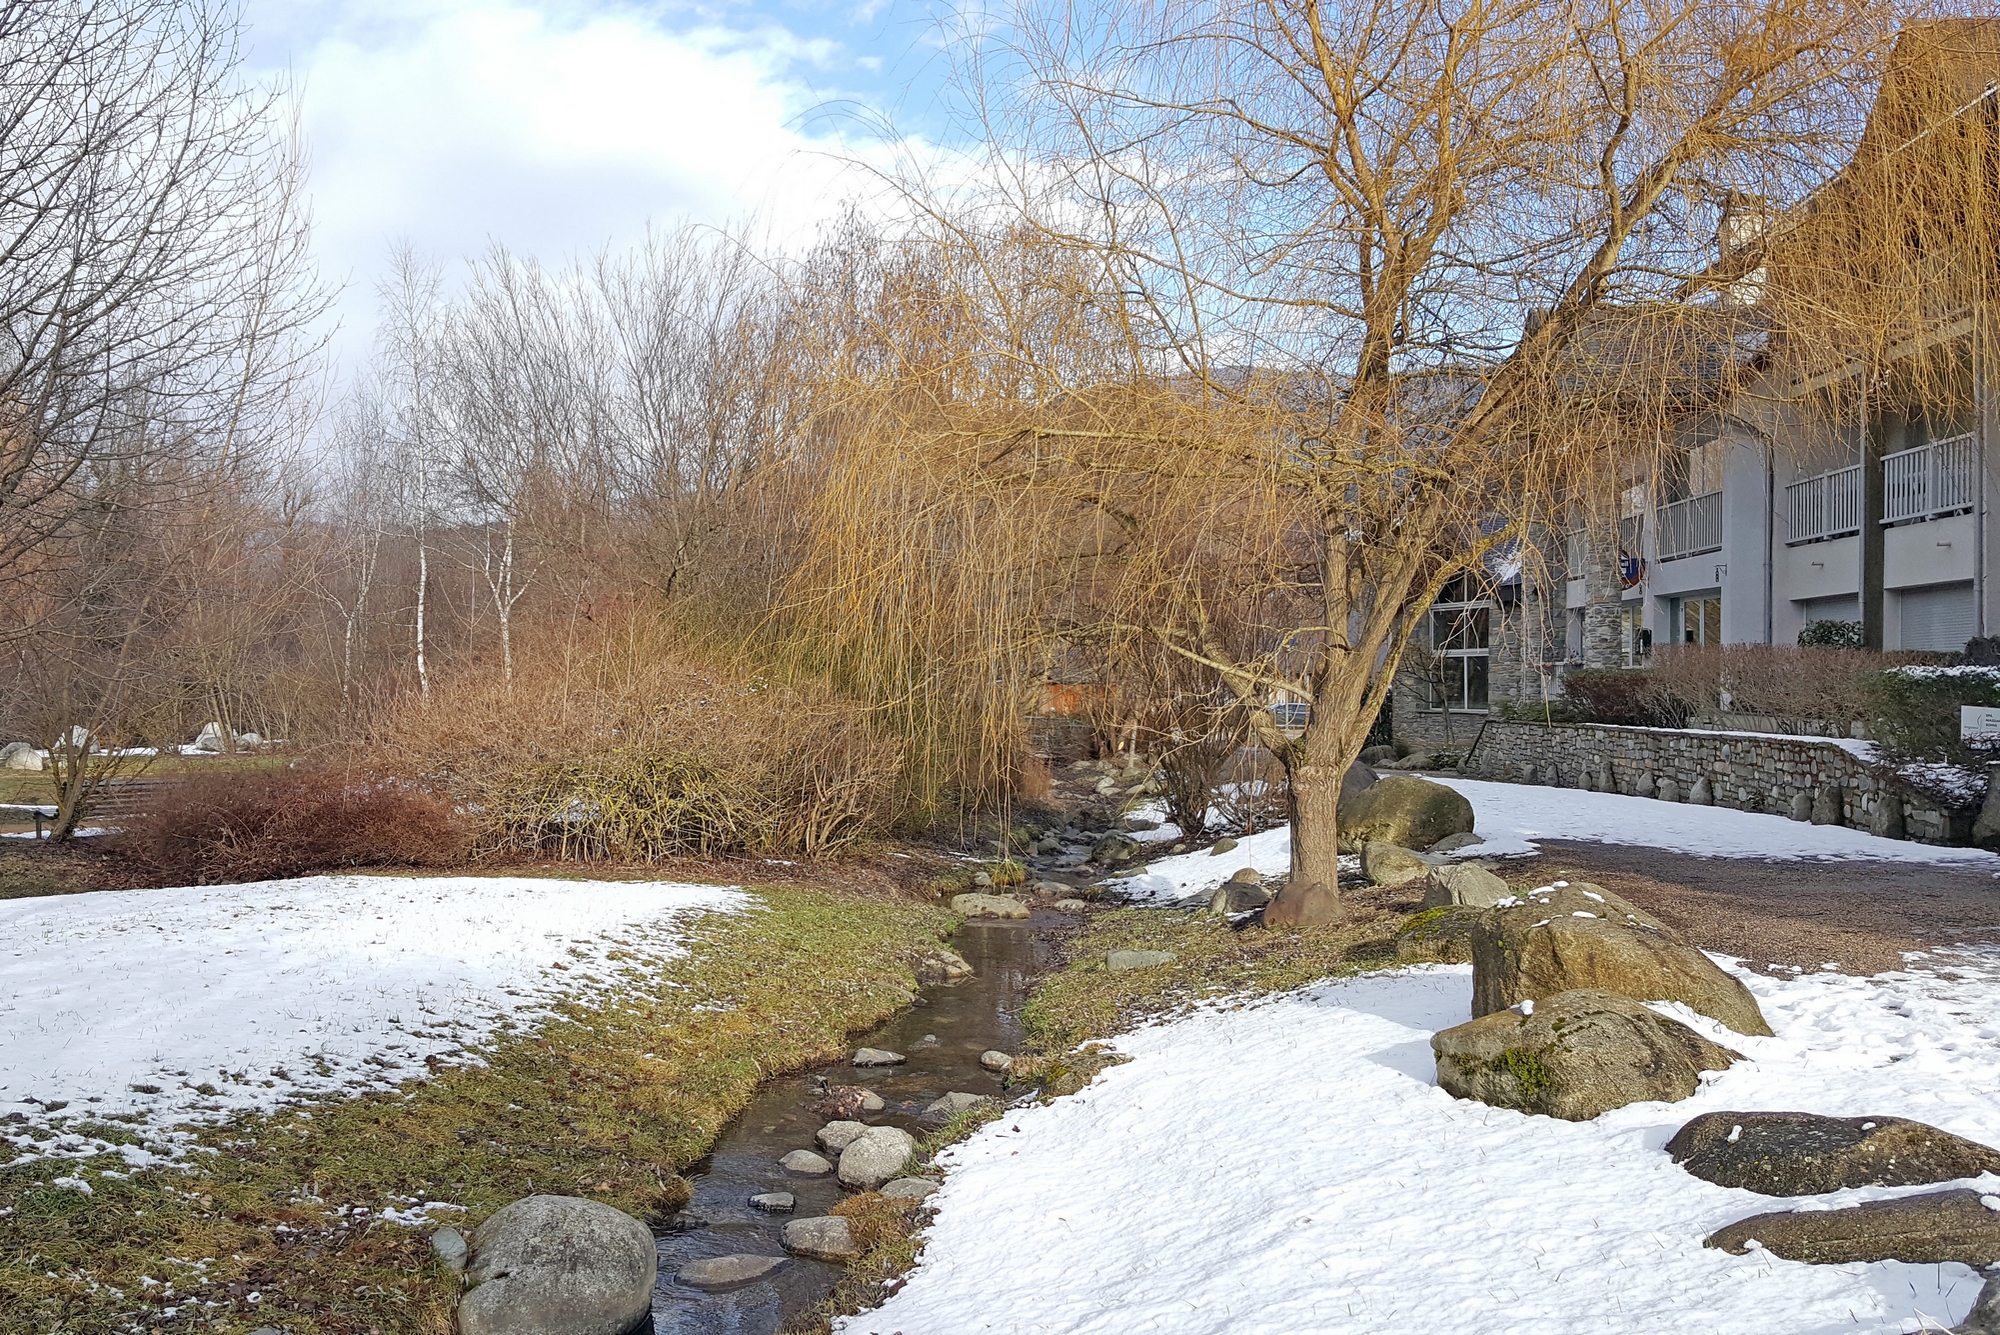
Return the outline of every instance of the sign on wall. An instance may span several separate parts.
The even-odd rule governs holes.
[[[2000,708],[1971,706],[1961,706],[1961,740],[1993,743],[2000,744]]]

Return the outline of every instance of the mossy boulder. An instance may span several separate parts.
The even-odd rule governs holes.
[[[1428,848],[1451,835],[1470,832],[1475,824],[1471,803],[1459,793],[1443,785],[1411,775],[1391,774],[1358,791],[1343,790],[1337,810],[1340,851],[1358,853],[1370,842],[1383,842],[1407,849]]]
[[[1440,1086],[1453,1096],[1567,1120],[1589,1120],[1612,1108],[1643,1101],[1679,1101],[1696,1092],[1701,1072],[1724,1070],[1739,1056],[1626,996],[1591,990],[1571,990],[1513,1010],[1488,1015],[1432,1035]]]
[[[1474,908],[1459,906],[1439,906],[1424,910],[1408,918],[1397,933],[1395,957],[1398,963],[1440,962],[1465,963],[1471,958],[1471,933],[1480,911]]]
[[[1639,1001],[1678,1001],[1742,1034],[1768,1036],[1772,1033],[1749,989],[1651,915],[1599,886],[1578,883],[1539,888],[1486,910],[1473,931],[1474,1017],[1500,1013],[1524,1000],[1538,1000],[1576,989],[1610,992]]]

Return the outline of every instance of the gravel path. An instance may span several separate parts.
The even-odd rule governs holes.
[[[1947,945],[2000,942],[2000,880],[1991,871],[1894,863],[1789,861],[1692,857],[1655,849],[1568,841],[1542,841],[1543,855],[1501,868],[1511,883],[1530,873],[1544,881],[1562,876],[1596,882],[1655,913],[1702,948],[1743,958],[1760,968],[1778,965],[1814,970],[1833,962],[1846,973],[1870,974],[1900,967],[1903,953]]]

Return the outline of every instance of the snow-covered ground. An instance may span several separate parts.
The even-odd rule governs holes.
[[[1116,1046],[1133,1057],[1075,1097],[1014,1111],[953,1151],[930,1239],[909,1282],[880,1308],[837,1325],[847,1335],[1067,1332],[1281,1335],[1309,1332],[1450,1331],[1460,1335],[1839,1335],[1945,1329],[1966,1315],[1982,1282],[1971,1268],[1890,1263],[1818,1266],[1704,1249],[1701,1238],[1726,1222],[1793,1203],[1705,1183],[1672,1164],[1661,1146],[1695,1114],[1726,1109],[1906,1115],[2000,1146],[2000,952],[1946,952],[1872,979],[1824,973],[1786,981],[1745,973],[1777,1037],[1740,1037],[1678,1006],[1661,1008],[1748,1056],[1683,1103],[1632,1105],[1580,1124],[1456,1101],[1435,1086],[1429,1034],[1469,1018],[1470,969],[1439,966],[1330,983],[1234,1010],[1227,1004],[1125,1036]],[[1810,1209],[1935,1188],[1846,1191],[1799,1202]],[[1961,1183],[2000,1193],[2000,1177]]]
[[[1803,860],[1870,860],[1972,867],[2000,871],[2000,857],[1980,849],[1945,847],[1893,840],[1838,826],[1817,826],[1777,816],[1604,793],[1424,775],[1463,793],[1474,806],[1475,830],[1485,841],[1456,851],[1460,858],[1510,857],[1535,853],[1541,839],[1573,840],[1656,847],[1691,856]],[[1244,866],[1271,877],[1289,868],[1289,830],[1281,828],[1246,837],[1228,854],[1213,857],[1207,849],[1150,862],[1143,871],[1112,883],[1134,899],[1164,902],[1219,885]]]
[[[1889,839],[1838,826],[1817,826],[1779,816],[1606,793],[1425,775],[1463,793],[1475,808],[1475,829],[1487,842],[1460,851],[1460,856],[1509,856],[1535,851],[1534,839],[1579,840],[1663,848],[1694,856],[1760,858],[1778,860],[1874,860],[1941,865],[1971,865],[2000,870],[2000,857],[1979,849],[1944,847]]]
[[[134,1115],[156,1131],[155,1148],[177,1144],[165,1126],[279,1104],[297,1096],[385,1087],[423,1070],[426,1056],[456,1054],[506,1021],[534,1018],[557,996],[598,985],[606,951],[620,945],[656,956],[674,951],[675,922],[705,910],[736,910],[748,901],[739,891],[694,885],[480,877],[418,878],[331,876],[227,886],[94,893],[0,901],[0,1116],[18,1114],[34,1125],[69,1127],[81,1120]],[[19,1148],[81,1156],[102,1147],[84,1135],[39,1142],[19,1133],[7,1136]],[[128,1161],[150,1162],[156,1152],[126,1147]]]

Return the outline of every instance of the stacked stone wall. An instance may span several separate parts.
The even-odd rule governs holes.
[[[1672,800],[1697,802],[1837,824],[1927,843],[1962,844],[1969,840],[1974,812],[1956,808],[1895,778],[1851,746],[1831,740],[1589,724],[1552,724],[1488,720],[1465,757],[1460,772],[1471,778],[1548,784]]]

